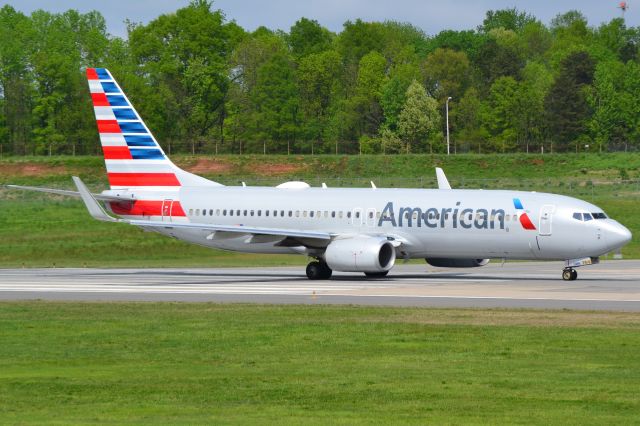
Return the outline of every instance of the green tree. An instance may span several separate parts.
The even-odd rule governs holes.
[[[174,124],[178,128],[180,137],[192,142],[192,148],[212,139],[215,129],[219,140],[223,142],[223,129],[226,116],[225,103],[230,84],[228,60],[236,44],[242,37],[242,33],[234,23],[228,24],[224,22],[224,14],[219,10],[213,10],[211,2],[204,0],[194,0],[187,7],[179,9],[176,13],[162,15],[146,25],[131,25],[129,29],[129,44],[132,56],[148,77],[147,82],[163,93],[171,95],[158,100],[165,106],[163,119]],[[206,79],[199,83],[193,78],[203,78],[206,74]]]
[[[525,12],[521,12],[514,8],[509,9],[495,10],[487,11],[483,24],[477,29],[480,31],[486,33],[490,32],[492,30],[500,28],[517,32],[522,31],[527,25],[536,21],[535,17]]]
[[[585,93],[585,86],[592,83],[594,71],[594,60],[585,52],[577,52],[570,55],[562,61],[560,71],[549,91],[544,101],[548,130],[551,140],[557,142],[559,149],[567,149],[572,142],[576,147],[579,137],[585,133],[587,122],[591,113]]]
[[[333,36],[330,31],[323,27],[316,21],[305,18],[300,18],[291,28],[287,40],[294,57],[301,58],[311,54],[316,54],[324,51],[330,49]]]
[[[321,144],[326,137],[325,133],[330,109],[337,95],[339,78],[342,70],[340,55],[336,51],[331,50],[320,53],[310,54],[301,60],[297,72],[297,78],[299,86],[300,104],[304,117],[304,128],[305,140]]]
[[[494,149],[503,153],[512,150],[517,144],[517,130],[515,122],[518,113],[516,105],[519,93],[518,82],[512,77],[508,76],[498,78],[491,87],[489,97],[483,107],[483,124],[485,132],[489,137],[488,140]]]
[[[281,53],[274,56],[259,68],[258,75],[257,88],[252,94],[252,100],[257,116],[258,133],[263,145],[263,152],[267,153],[267,144],[271,145],[268,152],[277,152],[284,144],[289,154],[295,142],[298,135],[298,96],[293,65],[285,54]]]
[[[428,95],[424,87],[419,82],[415,81],[407,88],[406,101],[399,117],[399,133],[405,143],[405,149],[407,153],[411,151],[412,146],[416,147],[427,140],[430,152],[433,152],[433,148],[434,136],[439,133],[441,122],[441,117],[438,111],[438,104],[436,100]]]
[[[32,100],[33,92],[31,83],[32,77],[32,69],[30,59],[33,48],[33,39],[37,36],[30,19],[10,6],[6,5],[0,8],[0,59],[0,95],[2,100],[1,111],[3,126],[3,133],[11,152],[15,154],[26,154],[28,150],[27,145],[30,139],[32,118]]]
[[[442,102],[450,96],[455,99],[459,99],[467,88],[470,82],[470,64],[465,52],[458,52],[448,49],[438,48],[427,57],[422,66],[425,82],[425,86],[429,94]]]

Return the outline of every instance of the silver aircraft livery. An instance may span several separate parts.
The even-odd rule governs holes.
[[[275,187],[229,187],[186,172],[171,162],[108,70],[101,68],[88,68],[87,73],[110,189],[93,195],[78,177],[72,177],[78,191],[16,186],[10,187],[81,197],[91,215],[100,221],[123,222],[206,247],[253,253],[303,254],[314,259],[306,268],[308,279],[329,279],[334,271],[361,272],[370,277],[383,277],[392,269],[397,259],[422,258],[435,267],[476,267],[486,265],[490,259],[564,260],[563,280],[576,280],[576,267],[598,263],[599,256],[617,250],[631,240],[631,232],[594,205],[571,197],[544,193],[498,190],[456,190],[451,188],[443,170],[436,169],[439,189],[381,189],[372,184],[370,188],[313,188],[303,182],[287,182]]]

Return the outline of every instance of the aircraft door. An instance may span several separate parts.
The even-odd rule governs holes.
[[[552,222],[553,214],[555,210],[555,205],[544,205],[540,210],[539,233],[540,236],[548,236],[552,235]]]
[[[173,200],[169,199],[164,199],[166,200],[163,200],[161,211],[162,215],[162,221],[172,221],[171,214],[172,212]]]

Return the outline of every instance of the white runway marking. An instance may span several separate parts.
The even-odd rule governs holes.
[[[330,281],[308,281],[302,268],[175,269],[28,269],[0,270],[0,299],[109,300],[220,301],[271,303],[335,303],[412,306],[520,307],[583,309],[619,309],[640,311],[640,261],[621,261],[605,263],[580,270],[578,281],[566,282],[560,279],[561,264],[529,262],[525,263],[491,264],[483,268],[427,270],[425,265],[397,265],[386,279],[371,280],[357,273],[336,273]]]

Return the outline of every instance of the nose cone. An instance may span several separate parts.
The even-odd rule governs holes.
[[[608,245],[613,249],[617,249],[625,245],[631,241],[632,235],[630,231],[626,227],[622,225],[615,221],[610,228],[608,226],[606,240]]]

